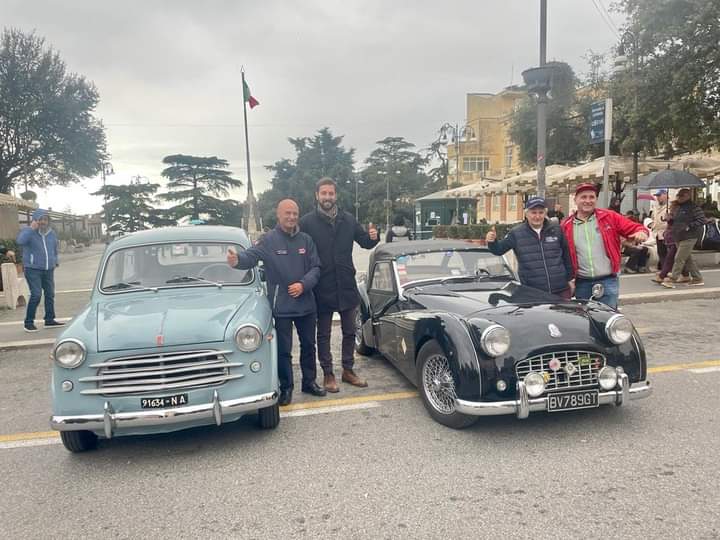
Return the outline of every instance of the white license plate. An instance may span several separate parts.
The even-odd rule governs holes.
[[[157,397],[141,398],[141,409],[152,409],[181,406],[188,404],[188,394],[179,394],[165,397]]]
[[[581,391],[553,394],[548,395],[547,406],[548,412],[554,412],[581,409],[599,407],[599,394],[597,390],[589,390],[587,391]]]

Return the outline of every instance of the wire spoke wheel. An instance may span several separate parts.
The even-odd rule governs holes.
[[[455,386],[448,360],[444,355],[438,354],[434,354],[427,359],[422,370],[422,385],[430,405],[439,412],[445,414],[452,414],[455,410],[455,405],[456,395]]]

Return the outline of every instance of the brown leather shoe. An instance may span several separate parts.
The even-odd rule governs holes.
[[[356,375],[352,369],[344,369],[341,379],[342,381],[358,387],[367,387],[368,385],[367,381],[361,379]]]
[[[324,375],[324,387],[327,392],[333,393],[337,393],[340,391],[333,373]]]

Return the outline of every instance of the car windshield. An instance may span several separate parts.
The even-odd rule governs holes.
[[[252,271],[233,269],[226,262],[227,250],[232,247],[237,253],[243,249],[240,245],[225,243],[177,242],[170,243],[136,246],[116,251],[109,256],[102,273],[101,290],[107,292],[146,290],[150,288],[173,287],[235,285],[250,284],[253,279]]]
[[[503,258],[486,251],[455,251],[449,250],[401,256],[397,258],[396,262],[399,279],[402,285],[415,281],[428,280],[444,280],[462,279],[464,275],[472,278],[495,277],[512,278],[512,274]]]

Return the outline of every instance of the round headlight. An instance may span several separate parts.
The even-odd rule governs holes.
[[[530,397],[537,397],[541,395],[545,390],[545,382],[544,378],[540,373],[534,372],[530,372],[524,377],[524,381],[527,392]]]
[[[606,333],[610,341],[615,344],[622,344],[628,341],[632,335],[633,330],[633,326],[629,319],[620,314],[615,314],[606,322]]]
[[[244,352],[252,352],[258,349],[262,342],[262,334],[256,326],[252,325],[245,325],[238,328],[235,334],[235,342],[238,349]]]
[[[508,351],[510,344],[510,333],[505,327],[498,325],[491,325],[482,332],[481,339],[481,345],[484,351],[489,355],[495,357],[503,355]]]
[[[598,376],[598,380],[600,387],[604,390],[611,390],[616,387],[617,381],[617,373],[615,368],[611,366],[605,366],[599,371]]]
[[[81,341],[72,339],[68,339],[61,342],[57,345],[53,353],[54,360],[62,367],[70,369],[75,368],[81,365],[85,359],[86,355],[85,347]]]

